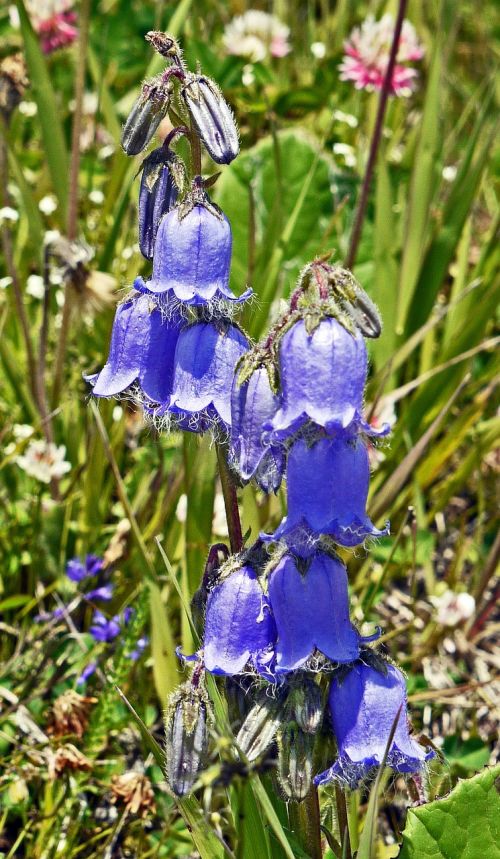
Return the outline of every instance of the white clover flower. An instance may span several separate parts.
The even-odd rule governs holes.
[[[45,290],[43,278],[40,275],[32,274],[27,277],[26,293],[32,297],[41,300],[44,296]]]
[[[71,464],[65,460],[66,451],[66,447],[63,445],[58,446],[51,442],[50,443],[44,440],[34,440],[29,443],[23,455],[16,458],[16,462],[20,468],[24,470],[28,475],[43,483],[48,484],[54,479],[59,478],[71,470]]]
[[[30,437],[34,434],[34,429],[31,425],[23,424],[14,424],[12,430],[14,437],[17,441],[25,440]]]
[[[8,206],[0,208],[0,222],[5,221],[9,221],[13,223],[17,222],[19,219],[19,215],[18,211]]]
[[[451,590],[446,590],[441,596],[432,598],[432,600],[437,610],[436,619],[439,624],[449,627],[454,627],[458,624],[469,619],[474,613],[476,604],[474,598],[471,594],[463,592],[457,593]]]
[[[19,103],[18,109],[21,114],[27,117],[32,117],[36,115],[37,111],[37,104],[32,101],[26,101],[24,100]]]
[[[48,216],[52,214],[57,210],[58,204],[57,200],[54,195],[48,194],[43,197],[39,202],[38,207],[42,213]]]
[[[315,58],[320,59],[324,58],[326,54],[326,45],[322,42],[318,41],[312,43],[310,47],[311,52]]]
[[[251,9],[242,15],[235,18],[226,26],[223,37],[223,44],[229,54],[245,57],[252,62],[261,62],[269,55],[276,57],[283,57],[288,54],[291,48],[288,41],[290,33],[290,29],[275,16],[259,10]]]
[[[347,166],[352,168],[356,166],[357,162],[355,151],[353,147],[344,143],[338,142],[333,145],[333,150],[334,154],[342,157],[346,165]]]

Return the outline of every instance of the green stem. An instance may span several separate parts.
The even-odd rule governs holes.
[[[311,859],[321,859],[322,853],[319,804],[317,788],[313,785],[305,799],[301,803],[294,802],[290,802],[289,807],[289,813],[290,823],[293,831],[297,836],[300,843],[304,850]]]
[[[216,447],[219,472],[225,507],[231,552],[236,553],[240,552],[243,547],[243,540],[236,488],[227,462],[227,446],[217,442]]]
[[[349,833],[348,816],[346,798],[345,794],[337,784],[335,787],[335,793],[337,812],[337,818],[339,829],[340,838],[344,859],[352,859],[352,854]]]

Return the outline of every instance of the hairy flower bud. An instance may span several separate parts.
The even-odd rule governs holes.
[[[279,731],[277,736],[278,746],[279,776],[281,785],[287,797],[297,802],[303,801],[311,788],[314,741],[314,736],[304,731],[294,722],[290,722]]]
[[[141,93],[134,105],[126,121],[122,131],[121,142],[123,148],[127,155],[134,156],[144,150],[152,138],[160,123],[167,113],[170,99],[170,87],[159,78],[154,78],[143,85]]]
[[[281,716],[283,708],[283,698],[279,694],[277,698],[270,697],[263,691],[257,701],[248,714],[236,738],[236,744],[250,762],[261,756],[270,746],[281,723]]]
[[[238,133],[234,117],[220,90],[212,80],[202,75],[190,75],[181,91],[183,98],[190,113],[197,131],[212,159],[217,163],[228,164],[239,154],[239,142]]]
[[[314,680],[302,675],[297,675],[297,685],[294,684],[287,700],[287,708],[291,721],[296,722],[298,727],[306,733],[314,734],[321,725],[323,710],[321,690]]]
[[[178,192],[173,173],[173,166],[177,156],[170,150],[162,146],[151,152],[143,163],[139,196],[139,244],[141,252],[146,259],[152,259],[157,231],[161,218],[170,210],[177,200]]]
[[[171,697],[165,717],[166,753],[166,777],[169,785],[176,795],[183,796],[189,793],[197,777],[204,765],[208,748],[208,723],[209,715],[207,694],[194,675],[191,679],[182,685]]]

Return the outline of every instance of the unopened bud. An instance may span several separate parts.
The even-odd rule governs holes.
[[[283,703],[280,697],[273,699],[268,696],[264,692],[249,712],[236,738],[236,744],[250,762],[261,756],[273,742],[281,722],[281,716],[283,709]]]
[[[208,78],[198,75],[190,75],[181,91],[184,100],[188,108],[197,131],[212,159],[217,163],[228,164],[239,154],[239,137],[234,117],[220,90],[214,82]]]
[[[278,732],[278,762],[280,782],[285,793],[288,798],[297,802],[304,800],[310,790],[312,777],[314,743],[315,739],[313,735],[304,731],[294,722],[290,722]]]
[[[176,157],[172,151],[160,146],[151,153],[145,160],[143,164],[139,196],[139,244],[141,252],[146,259],[152,259],[155,240],[160,220],[172,207],[175,203],[178,195],[178,191],[174,178],[175,167],[172,170]]]
[[[126,121],[122,132],[121,143],[123,148],[127,155],[137,155],[146,148],[167,112],[170,99],[170,86],[162,81],[161,78],[155,78],[143,85],[141,93],[134,105]]]
[[[205,691],[199,682],[192,682],[194,678],[183,684],[171,697],[165,717],[166,753],[166,776],[169,786],[176,795],[181,796],[188,794],[204,765],[208,748],[208,699]]]
[[[299,728],[306,733],[313,734],[317,731],[321,724],[323,713],[322,695],[319,687],[312,679],[305,677],[301,677],[299,685],[293,687],[287,700],[287,714],[292,722],[296,722]]]

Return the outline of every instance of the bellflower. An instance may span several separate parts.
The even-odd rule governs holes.
[[[331,432],[345,428],[354,421],[361,418],[363,394],[367,371],[367,354],[363,337],[358,331],[353,335],[333,317],[326,317],[309,333],[303,320],[298,321],[282,337],[279,348],[279,367],[282,390],[282,406],[265,427],[271,430],[272,440],[279,441],[289,437],[309,420]]]
[[[95,375],[86,377],[92,386],[94,396],[103,397],[112,397],[125,392],[135,383],[139,385],[141,393],[153,402],[163,402],[170,396],[173,373],[174,353],[180,329],[179,317],[166,320],[158,309],[152,305],[148,296],[133,296],[117,308],[113,327],[109,357],[103,369]]]
[[[406,709],[406,685],[402,674],[394,665],[387,664],[385,674],[362,662],[357,662],[343,679],[334,679],[330,685],[329,706],[333,728],[338,748],[339,759],[327,770],[314,778],[317,785],[326,784],[335,779],[348,783],[352,789],[375,768],[381,765],[396,715],[401,708],[393,740],[387,755],[387,765],[397,772],[404,773],[420,772],[426,760],[434,756],[434,751],[426,752],[410,734]]]
[[[265,491],[277,490],[281,482],[285,461],[283,452],[278,446],[271,447],[265,444],[263,425],[273,417],[279,406],[279,398],[272,390],[267,369],[261,366],[254,371],[248,380],[240,383],[237,372],[233,385],[231,401],[232,427],[230,456],[234,466],[243,480],[248,481],[254,476]]]
[[[350,622],[346,569],[341,562],[325,554],[315,555],[305,573],[300,572],[293,556],[286,554],[270,575],[269,586],[269,599],[277,630],[277,642],[275,646],[276,673],[292,671],[303,665],[318,650],[334,662],[349,662],[358,658],[360,637]]]
[[[214,422],[221,424],[227,429],[231,424],[231,411],[230,404],[231,388],[236,364],[248,347],[248,340],[237,327],[226,322],[220,321],[216,323],[198,322],[184,329],[180,334],[175,352],[174,375],[170,400],[158,411],[159,415],[169,412],[179,421],[182,428],[197,432],[204,432]]]
[[[272,654],[270,649],[276,638],[276,628],[269,609],[269,602],[263,591],[256,574],[250,565],[246,565],[232,573],[210,591],[207,602],[204,641],[204,662],[206,669],[215,674],[234,675],[242,672],[245,666],[250,663],[258,669],[266,664]]]
[[[161,219],[174,205],[177,199],[178,193],[173,176],[172,165],[175,157],[171,150],[162,146],[154,150],[143,162],[139,198],[139,244],[141,252],[146,259],[152,259],[156,236]]]
[[[194,205],[186,214],[183,207],[174,207],[163,217],[158,228],[154,250],[152,279],[145,282],[141,276],[135,279],[134,288],[142,292],[149,292],[159,296],[173,297],[187,305],[203,305],[213,300],[245,301],[252,292],[247,289],[241,297],[236,297],[229,288],[229,279],[232,245],[231,227],[225,215],[207,202]]]
[[[366,506],[369,484],[369,461],[366,445],[360,437],[340,435],[332,439],[324,437],[312,445],[302,439],[294,443],[288,455],[287,472],[287,515],[273,535],[268,535],[264,539],[283,540],[296,551],[306,556],[310,554],[320,534],[328,535],[341,546],[352,547],[361,543],[368,537],[379,537],[388,533],[388,523],[384,530],[377,530],[366,514]]]

